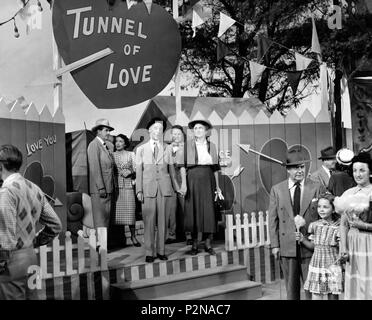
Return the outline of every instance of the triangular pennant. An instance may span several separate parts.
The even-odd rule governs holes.
[[[218,39],[217,44],[217,61],[219,61],[232,52],[230,50],[228,47],[225,43]]]
[[[252,61],[249,61],[250,70],[251,80],[251,87],[253,88],[257,82],[258,82],[262,75],[262,74],[266,68],[266,66],[262,65]]]
[[[221,37],[236,21],[228,16],[221,12],[220,13],[220,22],[219,26],[218,37]]]
[[[130,0],[126,0],[127,6],[129,11],[129,9],[136,3],[134,1]]]
[[[19,4],[21,5],[21,9],[19,10],[18,15],[21,19],[26,25],[26,34],[29,34],[30,30],[35,29],[41,30],[42,28],[42,14],[39,10],[38,6],[34,4],[31,4],[31,2],[28,2],[23,5],[23,1]]]
[[[198,10],[193,9],[192,21],[193,37],[195,37],[196,32],[196,28],[204,23],[204,21],[200,16],[197,11]]]
[[[287,74],[287,78],[288,82],[290,85],[292,89],[293,95],[295,95],[297,91],[298,85],[300,81],[302,73],[302,71],[297,71],[293,72],[286,72]]]
[[[202,4],[202,2],[201,2],[199,3],[198,3],[193,6],[193,10],[195,10],[199,16],[200,18],[204,20],[204,22],[213,17],[213,15],[212,8],[208,6]]]
[[[312,61],[312,59],[306,57],[296,52],[295,51],[296,66],[296,70],[299,71],[307,69],[307,68]]]
[[[150,0],[143,0],[144,4],[145,4],[149,14],[151,14],[151,12],[152,2],[154,1]]]
[[[270,47],[272,43],[273,42],[269,39],[261,35],[260,34],[257,38],[257,61],[261,61],[262,59],[265,55]]]
[[[311,51],[316,53],[321,54],[321,51],[318,37],[315,23],[314,16],[312,16],[312,44]]]

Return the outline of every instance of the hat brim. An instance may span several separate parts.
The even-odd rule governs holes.
[[[151,121],[151,122],[147,124],[146,129],[149,130],[152,125],[158,122],[161,122],[163,126],[163,131],[165,131],[167,127],[167,125],[166,121],[162,120],[158,120],[154,121]]]
[[[95,126],[94,126],[91,131],[95,132],[95,130],[96,132],[99,128],[104,127],[108,128],[110,132],[114,130],[114,128],[106,125],[101,125],[103,124]]]
[[[189,129],[193,129],[196,124],[199,123],[205,126],[207,129],[208,130],[212,128],[212,124],[204,120],[194,120],[190,122],[189,123],[188,125]]]
[[[329,160],[336,159],[336,155],[331,155],[329,156],[323,156],[322,158],[322,156],[317,159],[321,160]]]
[[[298,161],[291,163],[287,163],[287,162],[283,164],[287,167],[290,166],[295,166],[308,163],[312,161],[309,158],[308,160]]]

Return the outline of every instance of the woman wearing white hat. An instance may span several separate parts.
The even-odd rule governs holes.
[[[354,152],[346,148],[341,148],[336,154],[336,170],[331,176],[329,181],[328,190],[335,196],[340,196],[348,189],[356,185],[350,173],[350,168],[351,162],[354,156]]]

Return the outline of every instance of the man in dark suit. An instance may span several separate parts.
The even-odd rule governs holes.
[[[300,230],[304,235],[308,234],[307,230],[310,223],[318,219],[316,203],[315,200],[320,192],[325,190],[320,184],[305,178],[305,164],[311,160],[306,159],[301,149],[299,148],[290,151],[287,156],[286,167],[289,177],[288,179],[272,187],[270,195],[269,216],[269,227],[272,252],[276,259],[280,259],[280,263],[284,275],[288,300],[300,300],[301,285],[306,279],[312,252],[297,242],[295,233],[296,231],[295,219],[296,215],[300,215],[305,221],[304,225]],[[305,291],[306,298],[310,300],[310,293]]]
[[[109,124],[108,120],[104,119],[99,119],[91,130],[96,134],[96,138],[91,141],[88,147],[89,183],[92,206],[94,226],[97,230],[98,240],[101,248],[105,248],[107,239],[107,229],[109,226],[112,201],[112,195],[114,191],[114,181],[113,177],[114,173],[114,161],[110,150],[106,142],[107,137],[110,131],[114,130]]]
[[[322,165],[318,170],[314,172],[310,175],[310,179],[315,180],[313,181],[318,182],[326,188],[328,188],[329,182],[331,175],[331,171],[332,173],[335,169],[336,159],[336,155],[334,150],[333,147],[329,146],[321,151],[321,155],[318,159],[322,160]]]

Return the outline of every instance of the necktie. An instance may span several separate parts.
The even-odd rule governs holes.
[[[294,216],[298,215],[300,212],[301,193],[300,183],[301,182],[296,182],[295,185],[296,186],[295,189],[293,200],[293,206]]]
[[[155,160],[156,160],[158,156],[159,148],[157,143],[154,143],[154,156]]]

